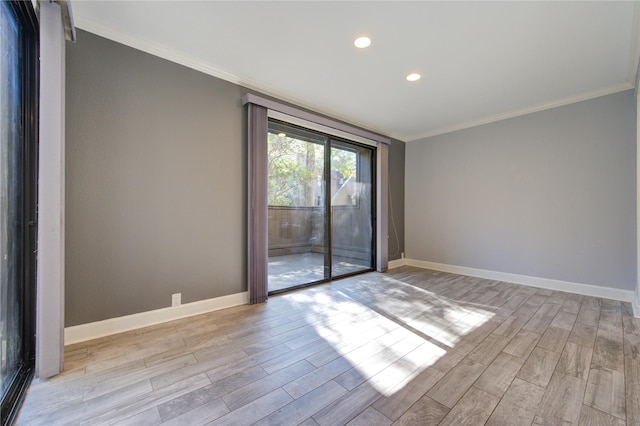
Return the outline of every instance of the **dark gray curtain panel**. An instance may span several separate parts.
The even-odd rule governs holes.
[[[266,302],[268,293],[268,250],[267,231],[268,227],[267,192],[267,108],[249,102],[248,107],[248,239],[248,285],[249,303],[254,304]]]

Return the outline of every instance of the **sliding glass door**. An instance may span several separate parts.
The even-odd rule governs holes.
[[[269,258],[268,285],[270,292],[277,291],[324,280],[329,278],[329,270],[325,268],[326,258],[329,252],[325,235],[327,219],[325,204],[325,148],[328,140],[325,136],[270,120],[268,138],[268,254]]]
[[[330,280],[335,277],[372,270],[374,266],[373,199],[373,167],[374,149],[314,131],[271,119],[268,128],[268,291],[272,293]]]
[[[37,119],[36,113],[37,79],[36,69],[37,51],[37,35],[35,16],[31,2],[2,2],[0,4],[0,222],[0,346],[1,351],[0,386],[2,400],[0,417],[3,425],[10,423],[32,374],[34,362],[34,333],[33,329],[35,284],[35,239],[36,235],[35,212],[36,133]]]
[[[372,212],[375,205],[373,198],[373,149],[342,141],[331,140],[331,272],[334,277],[373,269],[373,229]]]

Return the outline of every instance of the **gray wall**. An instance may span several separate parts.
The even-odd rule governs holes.
[[[625,289],[634,289],[636,276],[636,185],[635,102],[632,90],[570,105],[408,143],[406,149],[406,250],[408,258],[460,266]]]
[[[388,246],[389,260],[400,259],[405,247],[405,227],[404,223],[405,195],[405,143],[397,140],[392,139],[389,151],[389,189],[390,195],[388,229]]]
[[[66,149],[66,327],[170,306],[171,293],[181,292],[184,303],[246,291],[246,115],[240,101],[247,89],[79,30],[77,43],[67,46]],[[395,222],[401,221],[403,200],[394,198]],[[390,156],[404,156],[402,143],[393,143]],[[404,181],[404,169],[390,171],[392,179]]]

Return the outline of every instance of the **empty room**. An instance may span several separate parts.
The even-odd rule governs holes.
[[[640,341],[638,204],[638,65],[640,61],[640,2],[630,1],[484,2],[392,1],[1,1],[2,138],[0,148],[0,283],[2,425],[624,425],[640,425]]]

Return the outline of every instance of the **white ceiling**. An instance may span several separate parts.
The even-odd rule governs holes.
[[[591,1],[587,2],[398,2],[357,2],[185,1],[72,1],[74,19],[77,27],[228,80],[406,141],[602,95],[634,87],[638,55],[638,25],[640,10],[636,2]],[[374,41],[369,49],[357,50],[352,43],[358,35],[368,35]],[[404,79],[409,72],[420,72],[424,78],[412,84]]]

